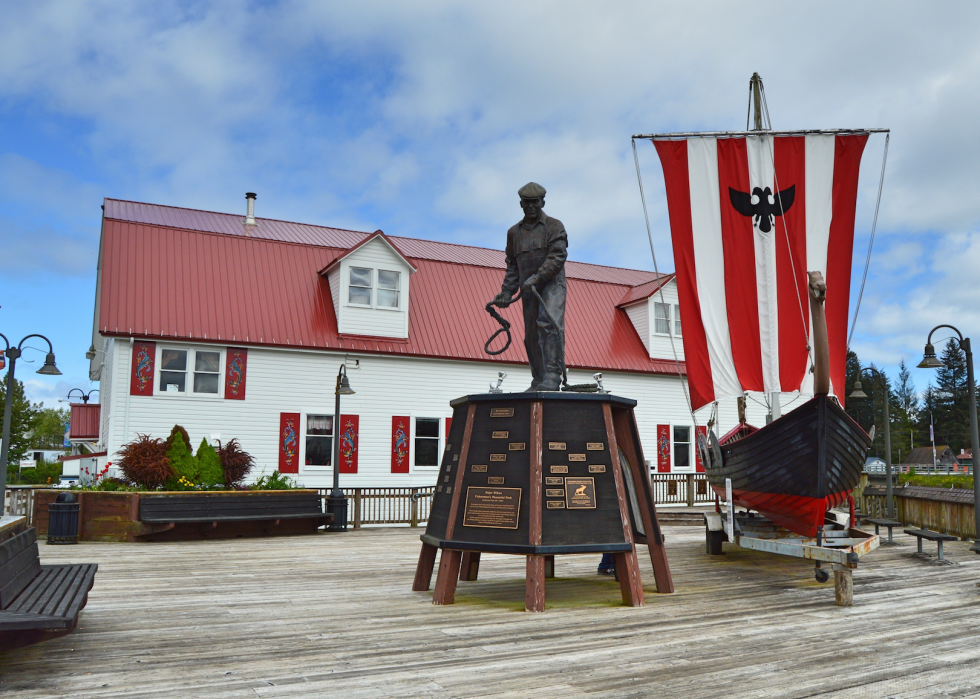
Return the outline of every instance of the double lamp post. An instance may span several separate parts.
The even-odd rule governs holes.
[[[15,385],[15,372],[16,360],[22,356],[24,343],[29,339],[35,337],[43,339],[49,345],[49,351],[46,356],[44,365],[36,372],[43,375],[61,375],[55,364],[55,357],[52,344],[45,336],[37,334],[29,335],[23,338],[17,346],[12,348],[7,337],[0,333],[5,343],[4,355],[9,361],[6,380],[4,414],[2,432],[2,447],[0,447],[0,517],[5,511],[5,496],[10,432],[12,416],[13,396]]]

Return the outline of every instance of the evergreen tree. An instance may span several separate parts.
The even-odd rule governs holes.
[[[179,483],[181,478],[195,485],[199,483],[200,475],[200,469],[198,460],[191,452],[188,445],[179,433],[173,435],[166,455],[176,475],[168,480],[165,486],[169,489],[183,489]]]
[[[224,473],[219,456],[213,447],[203,438],[196,455],[198,461],[200,474],[199,478],[201,485],[211,486],[224,484]]]
[[[970,442],[969,431],[969,412],[967,370],[965,353],[960,349],[957,340],[951,338],[944,347],[941,358],[944,365],[936,371],[939,410],[935,416],[936,442],[950,445],[955,454],[961,448],[968,447]]]
[[[8,454],[8,482],[10,482],[10,476],[18,471],[19,463],[26,455],[28,451],[32,446],[31,440],[40,406],[32,403],[25,396],[23,382],[15,379],[12,400],[12,407]],[[4,409],[6,402],[6,390],[7,382],[5,374],[0,390],[0,411]],[[0,422],[2,420],[2,412],[0,412]]]
[[[919,398],[914,386],[909,369],[903,358],[900,363],[898,377],[894,391],[894,402],[890,407],[892,414],[892,428],[891,439],[893,451],[893,463],[901,463],[910,453],[913,443],[913,431],[918,417],[919,405]]]

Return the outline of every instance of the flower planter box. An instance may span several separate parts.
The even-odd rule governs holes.
[[[141,541],[245,537],[313,533],[330,518],[322,514],[320,496],[317,490],[290,490],[282,491],[107,492],[75,491],[79,501],[79,541]],[[35,492],[34,523],[39,537],[46,537],[48,529],[48,505],[56,499],[59,490]]]

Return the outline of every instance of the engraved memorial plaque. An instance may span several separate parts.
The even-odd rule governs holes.
[[[604,443],[593,443],[589,442],[591,443],[587,443],[587,451],[599,451],[604,450]]]
[[[564,486],[564,481],[563,477],[545,477],[545,484],[549,486],[555,486],[559,485]]]
[[[460,454],[455,454],[453,457],[453,462],[454,462],[458,461],[459,455]]]
[[[582,462],[586,461],[586,454],[569,454],[567,459],[571,462]]]
[[[507,460],[507,454],[490,454],[490,462],[503,462]]]
[[[471,467],[471,472],[487,472],[487,464],[472,464]]]
[[[463,526],[484,528],[517,529],[519,520],[520,502],[522,490],[518,488],[498,488],[471,486],[467,488],[464,511]]]
[[[565,509],[565,502],[560,500],[556,501],[549,500],[547,503],[547,509]]]
[[[444,482],[447,483],[450,481],[450,476],[446,475],[444,479]]]
[[[509,443],[509,451],[518,451],[525,450],[527,444],[523,443]]]
[[[452,492],[453,489],[452,486],[446,486],[446,491],[445,491],[447,494]]]
[[[564,488],[556,489],[548,488],[550,489],[546,489],[546,497],[565,497],[565,492]]]
[[[606,473],[606,466],[603,464],[594,465],[596,464],[589,464],[589,473]]]
[[[549,442],[549,450],[557,450],[562,451],[566,450],[566,442]]]
[[[490,413],[490,417],[514,417],[514,410],[513,406],[508,408],[491,408]]]
[[[565,487],[566,491],[565,496],[568,509],[596,509],[596,503],[594,478],[590,477],[565,477]]]
[[[492,431],[492,439],[505,439],[509,438],[509,431]]]
[[[568,473],[568,465],[550,465],[550,473]]]
[[[449,443],[447,443],[445,447],[445,452],[448,453],[451,451],[451,446],[453,446]]]
[[[503,485],[505,482],[505,478],[502,476],[488,476],[488,485]]]
[[[436,490],[438,492],[442,492],[443,488],[443,486],[441,485],[439,485]]]

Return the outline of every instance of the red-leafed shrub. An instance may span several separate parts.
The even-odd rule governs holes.
[[[242,449],[237,439],[233,439],[224,444],[219,446],[218,454],[224,473],[224,482],[229,487],[240,487],[254,465],[254,458]]]
[[[136,439],[122,446],[119,453],[121,457],[118,462],[119,467],[127,480],[142,487],[149,489],[155,489],[174,474],[167,455],[167,445],[164,440],[152,438],[148,435],[138,434]]]

